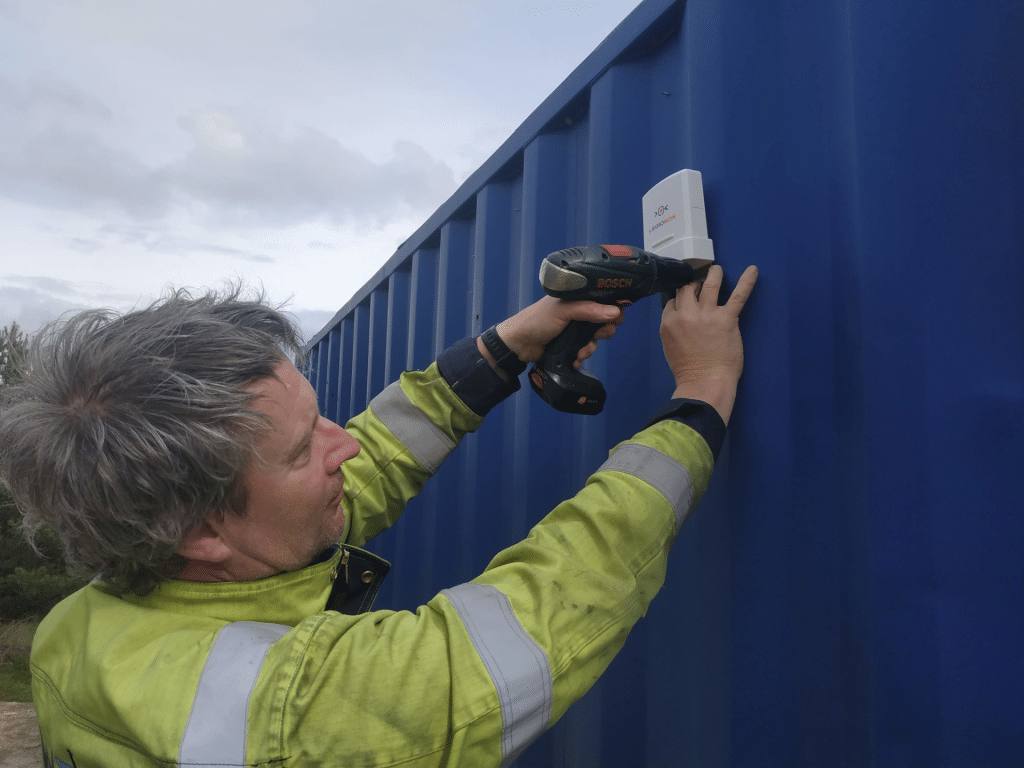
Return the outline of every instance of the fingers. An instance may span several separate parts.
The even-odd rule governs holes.
[[[752,291],[758,277],[758,268],[752,264],[742,274],[727,303],[730,308],[734,309],[737,314],[741,311]]]
[[[605,340],[612,337],[625,318],[624,310],[620,307],[586,302],[592,306],[586,307],[577,307],[584,312],[584,318],[591,322],[599,322],[611,315],[612,317],[609,322],[605,322],[596,332],[592,340],[581,348],[574,366],[579,369],[584,361],[596,353],[598,341]],[[579,305],[585,302],[574,302]]]
[[[704,281],[691,283],[678,289],[675,299],[680,299],[676,306],[717,307],[723,281],[723,269],[716,264],[711,266]],[[756,266],[751,265],[742,274],[725,305],[738,315],[749,297],[757,280],[758,270]]]
[[[710,296],[710,291],[705,295],[703,289],[715,267],[713,267],[705,274],[703,279],[699,279],[682,286],[676,290],[675,297],[666,303],[665,310],[687,309],[702,306],[701,296]],[[715,301],[717,301],[717,293],[721,283],[721,275],[719,275],[717,285],[712,285],[715,289]]]
[[[579,320],[589,322],[618,324],[622,322],[623,312],[619,306],[603,304],[591,301],[561,301],[561,309],[566,320]]]
[[[575,368],[580,368],[584,360],[585,360],[592,356],[597,351],[597,343],[596,338],[580,349],[574,365]]]
[[[583,361],[595,354],[598,341],[610,338],[615,334],[617,327],[622,322],[621,318],[613,322],[604,325],[599,328],[591,341],[580,349],[577,359],[574,364],[575,368],[580,368]]]
[[[606,305],[593,302],[565,302],[567,312],[573,320],[583,320],[589,322],[602,323],[601,327],[597,330],[594,336],[595,341],[609,338],[614,335],[617,327],[623,322],[625,317],[623,309],[614,305]]]
[[[717,306],[720,291],[723,279],[723,269],[716,264],[711,266],[703,283],[695,289],[695,297],[701,305]]]
[[[619,322],[605,324],[600,327],[595,334],[594,339],[597,340],[601,340],[611,338],[615,333]]]
[[[614,332],[615,327],[624,320],[621,308],[590,301],[571,302],[545,296],[496,326],[498,335],[513,352],[523,361],[535,361],[539,359],[548,343],[554,338],[574,319],[601,324],[596,339],[609,338]]]

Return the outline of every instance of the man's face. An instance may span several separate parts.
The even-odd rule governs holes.
[[[341,504],[344,487],[342,463],[358,454],[360,447],[356,439],[338,425],[320,416],[313,387],[290,362],[283,360],[274,368],[278,377],[260,380],[251,389],[260,395],[253,405],[269,417],[270,429],[256,440],[257,455],[247,474],[248,501],[245,516],[227,514],[222,535],[233,548],[244,579],[255,579],[305,567],[321,552],[339,539],[345,528],[345,516]]]

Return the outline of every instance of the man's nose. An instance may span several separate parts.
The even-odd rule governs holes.
[[[328,421],[329,438],[331,442],[330,447],[325,456],[325,465],[328,472],[332,473],[338,471],[342,463],[355,456],[360,452],[360,446],[355,437],[338,425]]]

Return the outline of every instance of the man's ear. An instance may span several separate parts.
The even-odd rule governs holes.
[[[232,553],[232,549],[220,535],[219,527],[206,520],[198,527],[187,533],[182,539],[176,553],[191,561],[207,563],[222,563],[229,559]]]

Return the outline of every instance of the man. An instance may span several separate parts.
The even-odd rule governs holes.
[[[517,376],[572,319],[605,323],[597,337],[612,336],[622,311],[596,304],[543,299],[477,339],[464,339],[423,372],[406,372],[343,429],[318,415],[313,390],[285,354],[298,348],[295,331],[283,316],[257,301],[178,293],[156,306],[121,317],[86,312],[37,342],[24,385],[0,416],[1,474],[23,510],[29,530],[45,521],[58,529],[72,562],[98,579],[57,606],[39,627],[32,654],[33,688],[48,766],[483,766],[509,763],[598,679],[663,582],[667,555],[679,526],[704,492],[731,413],[743,361],[737,318],[756,280],[756,268],[747,269],[726,305],[717,306],[722,270],[713,266],[703,286],[684,286],[664,310],[660,336],[677,388],[646,429],[617,448],[576,497],[556,507],[523,541],[498,554],[478,579],[443,591],[415,613],[368,610],[387,565],[357,547],[391,524],[466,432],[477,429],[488,410],[519,387]]]

